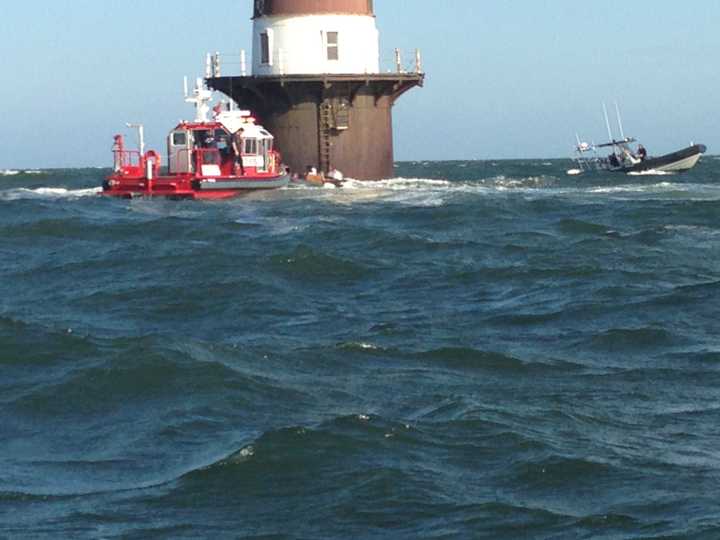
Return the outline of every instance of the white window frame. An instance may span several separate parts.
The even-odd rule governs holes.
[[[274,37],[274,33],[272,29],[268,28],[259,34],[260,45],[260,61],[261,65],[269,66],[273,66],[273,61]],[[266,36],[267,46],[267,50],[264,49],[263,44],[263,36]],[[262,61],[264,60],[265,53],[267,53],[267,62]]]
[[[323,33],[323,41],[325,53],[325,60],[329,62],[340,62],[340,31],[327,31]],[[329,36],[334,33],[336,40],[334,43],[330,43]],[[336,58],[330,58],[330,54],[331,50],[334,50]]]

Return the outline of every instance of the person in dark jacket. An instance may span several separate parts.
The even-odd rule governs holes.
[[[232,139],[232,146],[235,156],[236,172],[239,167],[240,175],[245,176],[245,171],[242,157],[242,153],[244,148],[244,130],[245,129],[241,128],[233,134]]]
[[[645,161],[647,157],[647,152],[643,145],[639,145],[638,147],[637,156],[641,161]]]

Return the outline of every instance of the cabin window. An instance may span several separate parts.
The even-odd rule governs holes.
[[[339,60],[339,32],[327,32],[327,59],[330,61],[335,61]]]
[[[256,155],[257,153],[257,140],[255,139],[245,139],[244,144],[245,148],[243,153],[247,155]]]
[[[183,131],[184,132],[174,132],[172,135],[172,146],[180,146],[184,147],[187,146],[187,133]]]
[[[270,64],[270,43],[269,34],[266,32],[260,34],[261,54],[261,63],[266,65]]]

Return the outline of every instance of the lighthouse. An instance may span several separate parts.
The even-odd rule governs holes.
[[[208,86],[227,95],[242,107],[252,110],[273,134],[286,164],[295,172],[303,172],[309,165],[325,172],[336,169],[355,179],[372,180],[393,177],[393,160],[392,108],[400,96],[416,86],[422,86],[424,79],[418,52],[413,58],[413,67],[406,70],[397,51],[390,69],[382,69],[380,62],[380,42],[372,0],[254,0],[251,74],[242,73],[238,76],[220,76],[220,58],[214,58],[207,82]]]

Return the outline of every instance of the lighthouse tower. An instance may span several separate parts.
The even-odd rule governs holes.
[[[397,99],[408,90],[423,83],[424,77],[419,65],[419,54],[414,69],[405,71],[398,56],[392,70],[382,73],[380,65],[379,38],[372,0],[254,0],[252,74],[237,76],[219,76],[219,60],[213,61],[213,70],[206,82],[211,88],[223,92],[243,107],[251,109],[274,135],[285,162],[295,172],[303,172],[308,165],[327,172],[335,168],[355,179],[379,179],[392,177],[393,170],[392,108]]]

